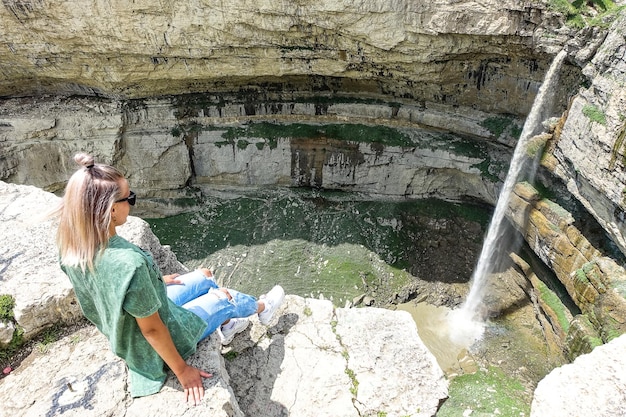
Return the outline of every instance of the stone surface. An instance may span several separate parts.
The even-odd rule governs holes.
[[[6,346],[10,343],[13,338],[14,330],[15,332],[15,325],[11,322],[6,323],[4,322],[0,322],[0,347]]]
[[[200,343],[198,351],[188,362],[212,374],[213,378],[205,379],[206,398],[198,407],[189,406],[182,401],[182,389],[172,374],[159,394],[136,399],[130,398],[127,389],[128,379],[124,363],[109,352],[107,340],[90,325],[42,349],[36,349],[26,361],[8,376],[0,380],[0,400],[3,404],[0,415],[8,417],[55,415],[84,416],[120,415],[137,416],[167,415],[172,416],[238,416],[251,415],[278,416],[376,416],[383,412],[390,416],[432,416],[447,396],[447,381],[432,355],[419,339],[415,324],[408,313],[379,309],[335,309],[331,302],[288,296],[270,331],[254,317],[251,328],[236,338],[232,348],[238,355],[227,355],[226,366],[216,334]],[[377,325],[371,329],[372,318]]]
[[[518,184],[511,196],[508,215],[515,227],[520,231],[531,248],[555,274],[557,279],[561,282],[575,304],[590,322],[594,329],[594,333],[604,342],[626,332],[626,300],[622,288],[626,279],[626,270],[611,258],[604,255],[592,245],[578,230],[570,213],[549,200],[539,198],[538,194],[529,184]],[[580,345],[579,341],[570,339],[568,343],[573,346]],[[555,321],[554,327],[558,328],[562,325]]]
[[[390,416],[433,416],[439,407],[438,401],[447,397],[447,383],[439,366],[420,340],[413,320],[408,313],[397,311],[391,317],[388,310],[376,308],[335,309],[329,301],[287,296],[288,305],[281,318],[266,332],[259,332],[256,322],[250,333],[250,340],[240,338],[233,343],[232,351],[238,354],[226,364],[236,394],[246,415],[299,416],[376,416],[385,413]],[[402,340],[402,349],[397,346],[397,340]]]
[[[226,6],[219,1],[205,0],[201,2],[181,1],[165,5],[153,2],[59,1],[52,3],[6,0],[0,8],[0,18],[3,22],[3,46],[0,50],[0,96],[52,93],[128,97],[150,97],[201,91],[238,91],[264,95],[261,86],[272,86],[271,90],[336,90],[390,94],[422,100],[472,106],[509,114],[526,114],[533,100],[526,91],[537,88],[542,78],[541,68],[547,66],[546,54],[554,54],[572,33],[562,26],[562,20],[541,1],[521,4],[515,0],[458,2],[448,0],[426,1],[399,0],[382,4],[374,1],[302,1],[296,4],[266,0],[253,3],[236,0]]]
[[[366,193],[382,197],[405,197],[414,198],[437,197],[448,200],[471,198],[492,203],[496,200],[498,183],[504,179],[506,166],[511,150],[497,142],[514,140],[510,129],[523,123],[520,119],[510,118],[510,128],[497,137],[480,125],[490,114],[465,108],[461,117],[450,112],[451,108],[419,108],[407,105],[400,107],[392,118],[390,106],[359,104],[327,105],[325,118],[315,118],[315,106],[302,105],[290,110],[290,115],[269,114],[266,120],[248,116],[234,105],[222,107],[223,116],[214,116],[215,107],[178,103],[183,100],[162,99],[146,100],[142,106],[126,107],[113,101],[83,98],[52,98],[28,105],[21,100],[0,101],[0,149],[5,157],[0,162],[0,181],[33,185],[53,192],[60,191],[76,167],[71,158],[78,151],[90,151],[100,162],[113,164],[127,174],[132,188],[143,201],[136,211],[138,215],[163,216],[182,210],[173,200],[188,208],[185,198],[199,195],[196,187],[232,187],[307,186]],[[265,121],[281,126],[294,122],[312,126],[309,137],[277,136],[232,138],[233,129],[243,130],[252,121]],[[353,124],[355,141],[348,141],[315,132],[320,122],[331,126]],[[389,125],[383,138],[391,143],[377,143],[368,137],[380,134],[381,125]],[[180,119],[176,114],[186,107],[199,115]],[[451,134],[470,135],[484,141],[467,141]],[[402,145],[393,143],[392,135],[402,135],[406,143]],[[389,111],[385,119],[380,119],[383,108]]]
[[[190,362],[212,374],[212,378],[205,380],[205,397],[201,405],[194,407],[186,404],[183,400],[182,390],[175,377],[170,376],[165,386],[158,394],[132,400],[127,389],[128,379],[126,364],[111,353],[106,338],[92,326],[88,326],[42,349],[37,347],[21,366],[0,381],[2,406],[0,413],[1,417],[38,416],[154,416],[158,415],[179,416],[201,416],[244,417],[228,385],[228,377],[223,367],[223,360],[218,350],[219,342],[215,334],[202,343]]]
[[[603,417],[626,416],[626,358],[623,353],[626,348],[626,334],[606,344],[598,347],[588,354],[578,357],[572,364],[568,364],[554,370],[539,383],[535,391],[532,406],[531,417],[542,417],[546,416],[557,417],[586,416]]]
[[[10,294],[15,300],[14,316],[17,323],[24,331],[23,336],[28,340],[45,328],[57,322],[70,322],[82,316],[69,281],[59,267],[55,236],[56,230],[53,220],[48,217],[59,202],[60,198],[32,186],[20,186],[0,182],[0,234],[3,242],[0,246],[0,294]],[[180,272],[185,270],[168,247],[162,247],[146,222],[136,217],[130,216],[127,224],[119,229],[119,233],[141,247],[152,252],[164,273]]]
[[[583,69],[591,84],[590,88],[582,88],[572,100],[565,123],[554,150],[554,155],[559,163],[552,171],[566,183],[569,192],[582,203],[603,227],[622,252],[626,253],[626,200],[623,193],[626,188],[626,174],[624,168],[626,149],[625,145],[626,129],[623,118],[626,111],[626,62],[622,53],[626,45],[623,29],[626,24],[626,16],[622,13],[593,58]]]
[[[24,337],[28,339],[53,323],[61,321],[71,321],[81,315],[79,307],[74,297],[70,282],[58,266],[57,253],[51,221],[42,222],[47,211],[54,207],[59,199],[52,194],[43,192],[34,187],[0,183],[0,234],[2,241],[0,248],[0,294],[9,294],[15,299],[14,317],[17,323],[24,331]]]

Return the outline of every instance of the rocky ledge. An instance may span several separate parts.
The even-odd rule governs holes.
[[[208,392],[202,404],[196,407],[185,405],[176,377],[171,376],[159,394],[132,400],[127,390],[127,375],[124,363],[110,352],[106,339],[92,326],[87,326],[51,344],[37,346],[28,358],[0,382],[0,401],[3,405],[0,416],[51,416],[58,415],[101,416],[202,415],[225,416],[261,415],[266,416],[375,416],[381,413],[391,416],[432,416],[447,397],[448,383],[435,359],[419,338],[415,324],[408,313],[374,308],[335,308],[330,301],[303,298],[290,295],[270,327],[262,326],[254,316],[253,325],[224,350],[215,335],[202,342],[190,362],[214,375],[204,383]],[[25,338],[31,338],[55,323],[75,321],[80,315],[72,290],[57,264],[53,224],[41,216],[58,201],[58,197],[33,187],[0,183],[0,233],[10,245],[3,245],[0,255],[0,294],[9,294],[15,299],[14,320],[3,325],[4,343],[8,343],[19,328]],[[119,233],[151,252],[165,273],[183,269],[167,247],[162,247],[145,222],[133,216]]]
[[[419,339],[415,325],[410,315],[381,309],[335,309],[330,302],[289,295],[277,321],[269,328],[261,325],[255,317],[249,330],[237,336],[231,347],[224,351],[215,335],[202,342],[190,363],[213,374],[213,378],[205,380],[206,396],[199,406],[190,406],[183,402],[182,390],[175,377],[171,376],[159,394],[132,400],[127,390],[128,379],[124,363],[110,352],[106,339],[91,325],[62,339],[45,349],[36,349],[20,367],[1,381],[2,416],[119,416],[148,416],[157,415],[180,416],[352,416],[375,416],[381,414],[399,416],[433,416],[447,395],[447,381],[432,355]]]

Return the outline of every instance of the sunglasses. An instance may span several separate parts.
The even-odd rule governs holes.
[[[136,194],[132,191],[130,191],[130,193],[128,197],[118,200],[115,201],[117,202],[121,202],[128,201],[128,204],[132,206],[134,206],[136,202]]]

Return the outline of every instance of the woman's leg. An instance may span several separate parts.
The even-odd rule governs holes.
[[[183,282],[178,284],[167,285],[166,289],[168,298],[178,305],[181,306],[194,299],[207,293],[212,288],[219,288],[212,276],[209,276],[210,272],[208,269],[198,269],[188,273],[175,278]]]
[[[234,290],[220,288],[220,289],[213,288],[206,294],[196,298],[184,304],[183,307],[191,311],[202,318],[207,324],[207,328],[201,339],[206,338],[220,326],[233,318],[241,318],[250,316],[258,312],[259,305],[254,297]]]

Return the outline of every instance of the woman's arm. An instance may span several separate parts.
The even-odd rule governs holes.
[[[169,331],[160,318],[158,311],[150,316],[143,318],[135,318],[143,335],[149,343],[155,350],[174,373],[184,389],[184,397],[185,401],[193,401],[194,405],[199,404],[204,395],[204,390],[202,378],[208,378],[213,375],[188,365],[180,355],[177,350],[173,342]]]

